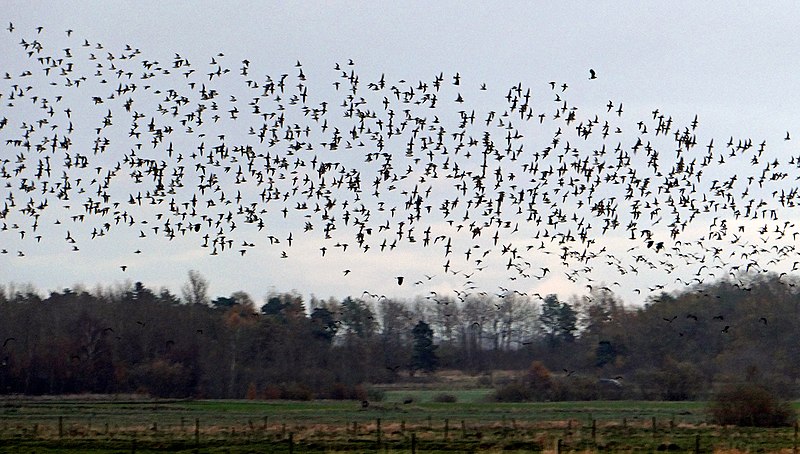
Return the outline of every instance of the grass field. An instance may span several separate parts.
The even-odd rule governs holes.
[[[560,440],[561,452],[726,452],[792,452],[796,439],[795,429],[748,429],[714,426],[706,422],[705,404],[701,402],[645,402],[623,401],[537,403],[494,403],[487,400],[488,389],[447,391],[456,397],[456,403],[437,402],[436,396],[444,391],[395,389],[386,392],[384,401],[371,403],[365,408],[356,401],[314,401],[310,402],[215,400],[166,401],[125,397],[27,398],[7,398],[0,400],[0,452],[64,453],[69,452],[117,453],[124,452],[203,452],[213,453],[280,452],[482,452],[556,452]]]

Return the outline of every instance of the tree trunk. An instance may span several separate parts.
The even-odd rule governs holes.
[[[231,356],[230,373],[228,389],[227,394],[229,398],[235,398],[234,392],[235,392],[236,373],[237,361],[237,344],[240,328],[237,327],[233,335],[232,341]]]

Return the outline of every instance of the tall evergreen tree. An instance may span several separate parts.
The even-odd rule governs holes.
[[[545,297],[542,306],[542,310],[539,319],[552,347],[560,341],[570,342],[574,340],[577,329],[577,315],[574,309],[570,305],[565,302],[560,302],[556,294],[550,294]]]
[[[423,321],[419,321],[412,331],[413,337],[413,349],[411,371],[421,370],[427,372],[431,372],[435,371],[438,364],[438,358],[435,352],[437,347],[433,342],[433,332],[429,325]]]

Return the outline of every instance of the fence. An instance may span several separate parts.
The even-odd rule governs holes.
[[[496,421],[434,419],[430,416],[413,420],[377,418],[370,421],[334,421],[324,424],[305,424],[296,421],[288,423],[281,417],[265,416],[223,425],[178,415],[155,415],[151,420],[124,424],[110,423],[91,416],[59,416],[52,421],[27,422],[23,415],[4,415],[0,433],[0,445],[21,450],[50,449],[54,450],[107,449],[131,452],[144,451],[205,451],[225,448],[225,452],[263,452],[288,453],[313,451],[366,452],[453,452],[499,450],[506,452],[616,452],[676,451],[700,453],[723,449],[769,452],[798,452],[798,427],[771,429],[739,428],[676,422],[674,418],[659,421],[654,417],[647,420],[598,421],[590,416],[585,420],[547,421],[521,421],[503,416]]]

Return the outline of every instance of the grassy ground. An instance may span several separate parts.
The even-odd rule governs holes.
[[[623,401],[504,404],[489,402],[486,397],[490,390],[474,389],[450,391],[394,389],[386,392],[384,401],[371,403],[367,408],[355,401],[317,401],[313,402],[200,400],[194,401],[172,401],[109,399],[0,399],[0,452],[213,452],[411,452],[412,441],[417,452],[554,452],[560,439],[563,452],[655,452],[666,450],[693,452],[697,443],[703,452],[792,452],[795,436],[794,429],[746,429],[717,427],[706,423],[705,404],[701,402],[641,402]],[[436,402],[436,396],[442,393],[455,395],[456,403]]]

